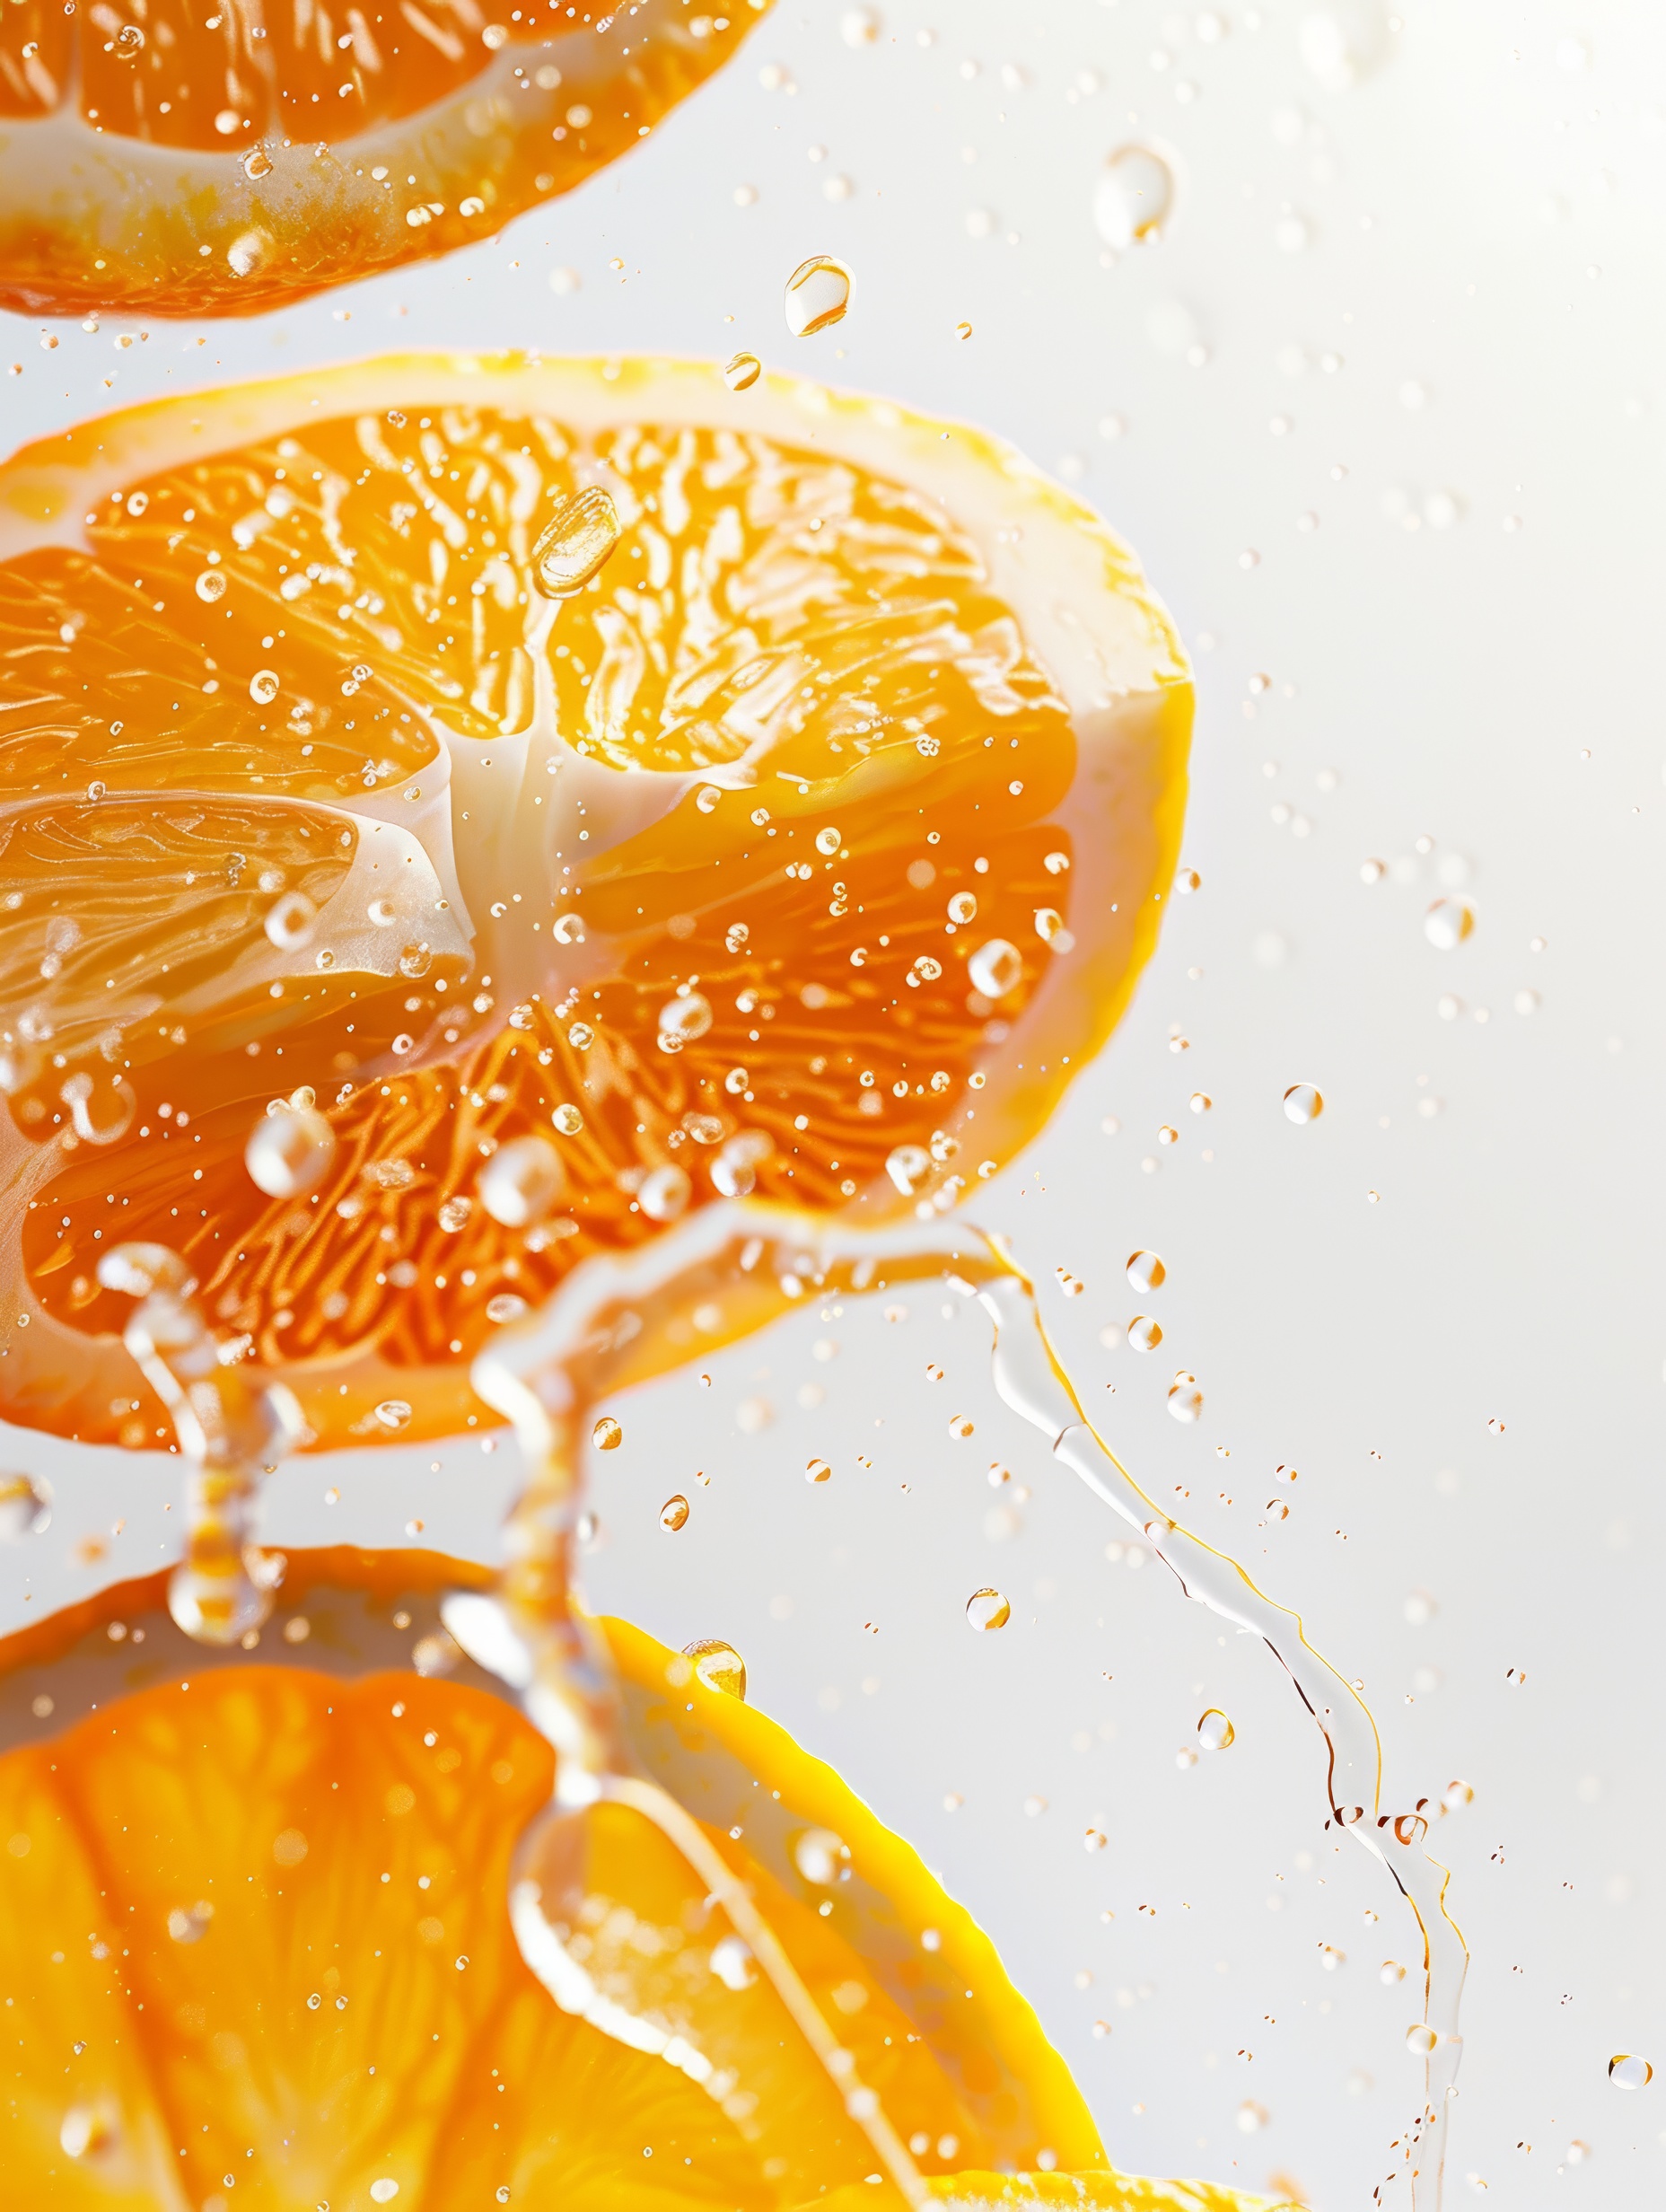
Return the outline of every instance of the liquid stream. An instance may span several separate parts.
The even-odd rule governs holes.
[[[1439,2212],[1447,2122],[1461,2049],[1458,2014],[1469,1953],[1445,1906],[1449,1873],[1426,1848],[1435,1802],[1385,1811],[1381,1742],[1369,1709],[1339,1672],[1308,1644],[1299,1614],[1265,1596],[1242,1566],[1173,1522],[1140,1488],[1094,1429],[1045,1332],[1030,1282],[999,1242],[965,1222],[930,1221],[866,1233],[753,1200],[710,1206],[635,1252],[595,1257],[569,1276],[542,1311],[501,1330],[473,1365],[476,1391],[514,1425],[527,1479],[510,1517],[498,1596],[455,1593],[443,1608],[447,1628],[471,1659],[512,1687],[559,1756],[555,1801],[522,1839],[512,1876],[511,1917],[523,1957],[559,2006],[632,2047],[663,2057],[728,2107],[740,2076],[724,2055],[725,1990],[760,1978],[825,2069],[896,2193],[909,2206],[925,2201],[925,2184],[881,2098],[866,2085],[747,1891],[696,1821],[664,1789],[627,1771],[613,1681],[574,1587],[583,1438],[601,1399],[675,1362],[697,1307],[711,1344],[744,1336],[778,1296],[856,1295],[910,1279],[942,1279],[980,1305],[994,1325],[993,1381],[1003,1403],[1046,1437],[1052,1455],[1146,1542],[1191,1598],[1267,1646],[1316,1724],[1325,1748],[1327,1819],[1372,1854],[1412,1910],[1422,1944],[1423,2017],[1407,2041],[1425,2060],[1423,2110],[1400,2141],[1415,2212]],[[172,1413],[190,1474],[186,1558],[171,1584],[170,1607],[182,1630],[206,1642],[238,1642],[270,1609],[269,1579],[250,1537],[260,1479],[294,1440],[295,1417],[281,1389],[250,1393],[219,1356],[179,1260],[158,1247],[123,1246],[105,1256],[104,1281],[140,1297],[125,1339]],[[597,1822],[626,1812],[653,1825],[737,1939],[714,1947],[710,1997],[667,1999],[645,1968],[615,1953],[602,1967],[578,1931],[629,1901],[611,1898]]]

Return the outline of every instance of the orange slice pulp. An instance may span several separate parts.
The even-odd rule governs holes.
[[[0,1986],[6,1993],[7,2187],[16,2201],[83,2208],[399,2207],[781,2208],[809,2202],[896,2203],[831,2083],[752,1979],[720,1911],[627,1821],[609,1832],[615,1896],[654,1897],[653,1910],[611,1905],[588,1923],[592,1971],[648,1960],[673,2023],[723,2010],[736,2061],[723,2078],[697,2078],[685,2043],[632,2049],[559,2009],[521,1962],[504,1903],[509,1853],[517,1830],[550,1796],[553,1754],[493,1683],[447,1646],[435,1606],[443,1589],[486,1584],[483,1571],[432,1554],[335,1551],[292,1558],[280,1612],[258,1652],[212,1652],[184,1641],[166,1615],[161,1576],[123,1584],[0,1644]],[[1241,2212],[1242,2198],[1113,2175],[1081,2098],[981,1933],[834,1774],[701,1670],[622,1622],[605,1622],[635,1760],[687,1806],[768,1918],[802,1979],[932,2177],[969,2166],[986,2178],[952,2199]],[[1028,2196],[988,2169],[1041,2171]],[[1077,2194],[1052,2194],[1077,2169]]]
[[[715,1198],[746,1193],[857,1224],[945,1213],[1032,1135],[1116,1023],[1153,939],[1181,823],[1191,689],[1173,631],[1128,552],[1091,513],[995,440],[880,402],[773,378],[733,394],[707,364],[394,359],[132,409],[26,450],[0,470],[0,1413],[17,1422],[137,1446],[169,1432],[119,1341],[127,1302],[100,1286],[100,1253],[137,1239],[182,1253],[213,1327],[294,1390],[318,1440],[447,1434],[487,1415],[467,1386],[467,1362],[500,1324],[539,1304],[586,1254],[629,1250]]]
[[[21,313],[110,312],[195,316],[245,313],[490,235],[530,205],[572,188],[638,143],[661,118],[725,61],[769,0],[737,0],[712,13],[675,0],[640,0],[609,13],[603,4],[500,6],[474,0],[387,0],[271,10],[246,0],[102,0],[77,10],[57,0],[11,0],[0,12],[0,304]]]

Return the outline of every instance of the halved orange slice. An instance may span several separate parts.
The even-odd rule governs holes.
[[[727,59],[770,0],[733,0],[712,12],[684,0],[504,6],[492,0],[386,0],[270,10],[247,0],[99,0],[78,10],[57,0],[10,0],[0,11],[0,305],[22,312],[116,312],[190,316],[241,314],[491,235],[531,204],[571,189],[627,151]]]
[[[725,2016],[733,2063],[721,2077],[699,2071],[690,2037],[629,2047],[558,2007],[521,1962],[504,1900],[511,1845],[552,1787],[550,1748],[446,1640],[435,1607],[441,1590],[485,1582],[481,1571],[432,1555],[336,1551],[291,1558],[281,1608],[258,1652],[215,1653],[185,1642],[166,1615],[161,1577],[122,1584],[0,1646],[0,1984],[5,1988],[8,2198],[61,2208],[424,2207],[440,2212],[507,2202],[537,2212],[693,2207],[776,2212],[852,2186],[869,2207],[897,2205],[842,2097],[771,2006],[715,1901],[643,1861],[645,1831],[620,1826],[604,1876],[621,1902],[591,1917],[584,1952],[599,1979],[619,1959],[682,2018]],[[682,1656],[609,1621],[634,1760],[681,1802],[750,1891],[927,2176],[992,2167],[1036,2172],[1036,2191],[992,2200],[1242,2212],[1244,2199],[1114,2176],[1082,2099],[982,1934],[835,1775]],[[1083,2173],[1076,2193],[1057,2198],[1046,2169]]]
[[[748,1194],[859,1224],[944,1213],[1033,1135],[1116,1023],[1152,944],[1177,855],[1192,694],[1177,638],[1129,553],[1092,513],[995,440],[881,402],[773,377],[734,394],[708,364],[459,357],[392,359],[136,408],[23,451],[0,470],[0,1411],[13,1421],[136,1445],[166,1430],[119,1341],[127,1302],[100,1286],[100,1254],[135,1240],[181,1253],[212,1327],[294,1389],[318,1439],[451,1433],[481,1417],[466,1364],[497,1327],[542,1302],[585,1254],[629,1250],[715,1198]]]

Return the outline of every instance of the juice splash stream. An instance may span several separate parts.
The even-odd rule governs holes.
[[[304,1424],[292,1395],[280,1385],[250,1386],[206,1324],[191,1294],[197,1286],[180,1255],[161,1245],[129,1243],[114,1247],[98,1264],[101,1286],[139,1299],[124,1331],[124,1343],[170,1414],[187,1467],[185,1557],[169,1584],[169,1611],[182,1631],[204,1644],[231,1645],[259,1629],[271,1610],[275,1575],[253,1541],[260,1482],[303,1437]]]
[[[1048,1437],[1052,1454],[1142,1536],[1190,1597],[1245,1632],[1258,1634],[1285,1672],[1326,1741],[1328,1821],[1359,1841],[1386,1868],[1417,1919],[1423,1951],[1424,2014],[1407,2040],[1425,2059],[1425,2099],[1421,2120],[1407,2137],[1412,2190],[1413,2205],[1439,2212],[1449,2111],[1462,2048],[1458,2018],[1469,1951],[1444,1903],[1451,1873],[1427,1852],[1431,1800],[1419,1798],[1413,1812],[1383,1812],[1381,1740],[1360,1694],[1309,1643],[1299,1613],[1267,1597],[1239,1562],[1179,1526],[1146,1496],[1091,1424],[1041,1322],[1033,1286],[996,1238],[990,1246],[1007,1264],[1004,1274],[976,1287],[965,1285],[994,1322],[993,1380],[1003,1403]]]

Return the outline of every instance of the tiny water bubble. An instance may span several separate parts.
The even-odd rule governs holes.
[[[602,487],[592,486],[560,500],[532,549],[532,567],[537,588],[546,596],[558,601],[576,595],[598,575],[616,549],[622,534],[618,514],[611,495]]]
[[[1405,1979],[1407,1970],[1403,1964],[1392,1960],[1383,1960],[1380,1969],[1380,1979],[1386,1986],[1395,1986]]]
[[[975,1591],[967,1602],[965,1611],[968,1623],[974,1630],[984,1632],[997,1630],[1006,1626],[1011,1618],[1011,1606],[1004,1595],[992,1585]]]
[[[521,1228],[531,1225],[547,1216],[566,1186],[566,1172],[558,1154],[548,1138],[530,1134],[501,1146],[481,1170],[478,1185],[480,1202],[488,1215],[504,1227]]]
[[[1284,1110],[1287,1119],[1299,1127],[1312,1123],[1324,1111],[1325,1101],[1316,1086],[1308,1083],[1299,1083],[1287,1088],[1284,1094]]]
[[[993,938],[977,949],[968,961],[968,977],[972,988],[992,1001],[1004,997],[1016,987],[1022,978],[1022,959],[1017,948],[1004,938]],[[976,909],[969,894],[964,894],[970,905]],[[950,903],[952,916],[956,902]]]
[[[1127,144],[1111,152],[1102,170],[1093,196],[1093,221],[1102,241],[1115,253],[1125,253],[1136,244],[1160,243],[1173,213],[1178,194],[1174,171],[1166,157],[1148,145]]]
[[[1235,1741],[1235,1728],[1229,1716],[1220,1708],[1209,1708],[1203,1713],[1197,1725],[1197,1736],[1202,1750],[1213,1751],[1230,1748]]]
[[[847,311],[853,283],[852,273],[845,264],[831,256],[813,256],[801,264],[787,280],[784,295],[784,310],[788,328],[795,337],[810,337],[841,321]]]
[[[1167,1269],[1164,1261],[1155,1253],[1143,1249],[1133,1251],[1126,1264],[1127,1279],[1136,1293],[1144,1295],[1161,1286],[1166,1279]]]
[[[659,1517],[662,1527],[668,1532],[678,1532],[686,1525],[689,1518],[690,1509],[687,1497],[680,1494],[673,1494],[662,1506]]]
[[[286,1200],[312,1190],[328,1174],[337,1150],[335,1135],[325,1117],[314,1108],[298,1108],[285,1104],[268,1113],[257,1123],[247,1142],[244,1154],[245,1168],[258,1188],[269,1197]]]
[[[223,568],[210,567],[201,572],[196,578],[194,587],[196,596],[206,604],[214,604],[223,598],[227,588],[228,578]]]
[[[806,1464],[805,1479],[811,1484],[826,1483],[831,1477],[832,1470],[829,1462],[820,1458],[811,1458]]]
[[[281,688],[281,680],[276,672],[267,669],[259,670],[250,680],[248,689],[250,698],[256,705],[267,705],[276,699]]]
[[[1469,900],[1460,898],[1442,898],[1430,905],[1424,918],[1424,932],[1428,942],[1437,949],[1449,952],[1454,950],[1472,934],[1475,925],[1475,909]]]

